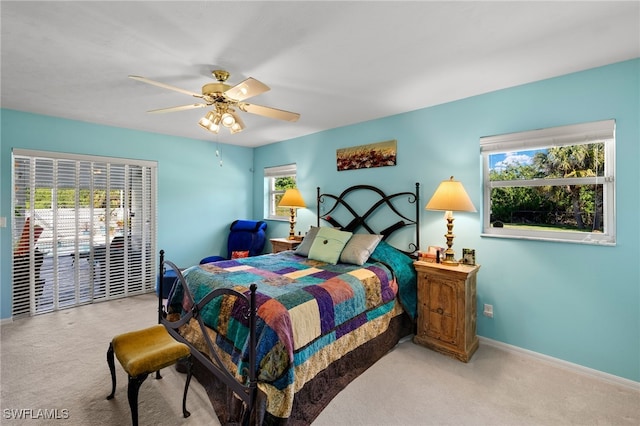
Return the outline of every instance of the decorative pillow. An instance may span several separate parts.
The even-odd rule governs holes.
[[[309,251],[308,258],[332,264],[336,264],[340,257],[341,252],[353,234],[352,233],[331,228],[324,227],[320,228]]]
[[[232,259],[244,258],[249,257],[249,252],[248,250],[246,251],[232,251]]]
[[[347,243],[340,256],[340,263],[348,263],[358,265],[363,265],[368,259],[382,239],[382,235],[366,234],[354,234]]]
[[[320,228],[312,226],[305,236],[302,242],[296,249],[295,254],[306,257],[309,255],[309,251],[313,243],[317,233]]]

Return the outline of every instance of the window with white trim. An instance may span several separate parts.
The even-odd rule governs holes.
[[[13,316],[40,314],[93,302],[149,292],[154,289],[156,277],[156,162],[14,149],[13,158],[12,228],[14,245],[12,265]]]
[[[287,189],[293,188],[297,188],[296,177],[297,168],[296,164],[289,164],[287,165],[268,167],[264,168],[265,207],[268,209],[265,213],[266,218],[274,220],[290,220],[290,208],[277,207],[277,205]]]
[[[616,242],[615,191],[615,119],[480,138],[483,167],[483,236],[489,236],[612,245]]]

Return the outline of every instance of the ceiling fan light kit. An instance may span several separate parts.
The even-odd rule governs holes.
[[[230,74],[223,70],[215,70],[211,72],[217,82],[204,84],[201,89],[201,94],[186,90],[139,76],[130,75],[129,78],[160,87],[196,97],[202,99],[203,103],[198,103],[152,110],[147,112],[158,113],[180,111],[199,108],[214,107],[197,122],[199,126],[215,134],[219,133],[220,125],[228,128],[232,135],[247,128],[234,108],[238,110],[271,118],[294,122],[300,118],[299,114],[274,108],[246,103],[242,101],[270,90],[269,87],[257,80],[250,77],[235,86],[231,86],[225,83]]]
[[[219,130],[219,117],[217,117],[213,111],[209,111],[206,115],[199,120],[198,124],[203,128],[217,134]]]
[[[235,122],[235,120],[233,116],[228,112],[227,112],[222,115],[222,123],[224,127],[230,128]]]
[[[234,118],[234,122],[230,127],[230,133],[232,134],[237,133],[245,129],[245,126],[239,115],[238,115],[234,112],[233,114]]]

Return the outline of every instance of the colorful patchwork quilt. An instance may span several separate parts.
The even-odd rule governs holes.
[[[253,257],[235,259],[194,266],[183,272],[188,286],[196,301],[200,300],[214,288],[227,287],[247,294],[250,284],[257,284],[256,300],[258,309],[257,334],[257,370],[260,389],[267,395],[267,411],[279,418],[288,417],[295,393],[320,370],[347,351],[384,332],[391,318],[405,311],[413,317],[415,313],[415,274],[410,259],[383,243],[377,253],[363,266],[344,264],[333,265],[299,256],[292,251]],[[230,371],[234,371],[239,380],[244,380],[241,373],[248,362],[248,325],[232,296],[224,296],[210,302],[201,313],[209,333],[215,340],[218,354],[224,361]],[[189,309],[178,287],[172,301],[181,304],[184,311]],[[199,341],[195,327],[182,333],[190,340]],[[194,342],[199,349],[203,343]],[[402,255],[407,259],[397,257],[395,253]]]

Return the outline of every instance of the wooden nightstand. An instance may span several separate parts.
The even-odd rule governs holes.
[[[476,278],[480,265],[470,266],[471,265],[445,266],[441,264],[416,261],[414,265],[417,273],[417,292],[418,306],[417,333],[414,337],[414,342],[439,352],[456,358],[467,363],[478,347],[478,339],[476,333],[476,318],[477,314],[476,299]]]
[[[287,250],[294,250],[301,242],[301,240],[290,240],[286,238],[274,238],[270,240],[272,247],[272,253],[276,253]]]

